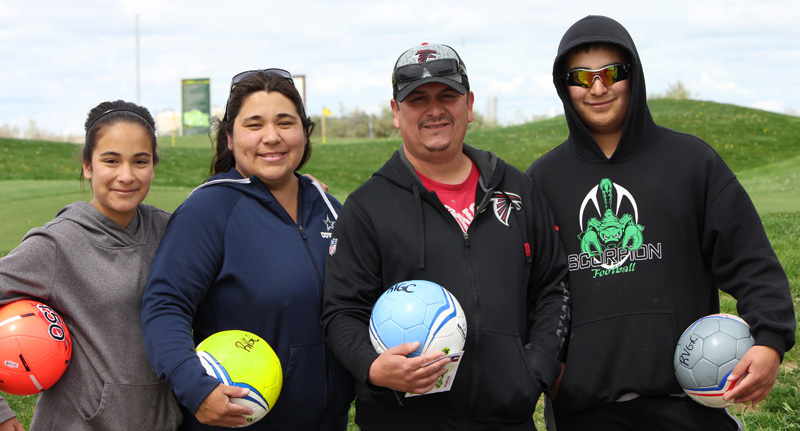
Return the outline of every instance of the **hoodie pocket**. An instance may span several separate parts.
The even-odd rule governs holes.
[[[509,421],[526,420],[532,416],[535,404],[542,390],[540,386],[535,380],[527,364],[526,357],[519,335],[488,331],[483,331],[480,350],[478,382],[476,401],[473,407],[475,416],[479,418],[494,418],[501,417]]]
[[[561,408],[568,410],[581,410],[595,406],[601,403],[614,402],[622,395],[633,392],[643,396],[681,392],[673,371],[673,358],[677,339],[672,311],[657,310],[653,311],[646,310],[606,317],[573,326],[564,375],[555,403]]]
[[[175,398],[168,384],[164,382],[138,385],[108,383],[104,385],[102,396],[97,411],[90,417],[86,419],[86,423],[93,429],[116,430],[132,429],[153,430],[175,430],[180,423],[182,416]]]
[[[324,346],[321,342],[312,344],[296,345],[290,346],[289,360],[284,365],[284,377],[281,392],[275,406],[275,411],[270,413],[274,422],[279,423],[302,423],[318,420],[328,403],[326,375],[324,356]],[[302,412],[300,417],[296,416]]]

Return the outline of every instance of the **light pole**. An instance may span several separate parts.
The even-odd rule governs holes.
[[[135,23],[135,28],[136,64],[136,100],[137,104],[141,104],[140,95],[140,70],[139,47],[139,16],[140,15],[136,14]]]

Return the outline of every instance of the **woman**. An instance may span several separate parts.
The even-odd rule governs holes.
[[[229,399],[244,396],[246,390],[224,385],[208,375],[195,354],[195,345],[218,331],[237,329],[255,333],[269,343],[280,359],[284,375],[282,391],[276,404],[263,419],[248,428],[254,430],[345,430],[352,393],[352,380],[326,347],[319,322],[324,265],[330,236],[340,204],[297,172],[311,156],[310,136],[315,124],[306,116],[300,96],[288,72],[277,68],[239,73],[233,79],[224,119],[215,119],[216,154],[212,162],[212,178],[195,190],[174,214],[153,263],[142,306],[142,321],[147,353],[155,371],[172,385],[184,412],[184,429],[214,429],[206,425],[233,427],[247,424],[243,414],[251,414],[251,409],[231,403]]]
[[[158,159],[156,148],[155,123],[148,110],[135,104],[119,100],[101,103],[89,112],[85,125],[86,138],[82,153],[82,174],[91,184],[93,195],[91,202],[75,202],[62,209],[51,222],[30,231],[18,246],[0,261],[0,303],[5,304],[23,298],[37,298],[59,312],[71,333],[73,346],[71,362],[58,382],[39,396],[31,426],[31,430],[88,430],[133,429],[174,430],[179,425],[181,417],[176,401],[167,384],[157,378],[149,366],[142,341],[139,309],[150,263],[166,228],[169,213],[141,202],[148,194]],[[15,418],[5,422],[13,414],[3,400],[0,405],[0,429],[22,429]]]

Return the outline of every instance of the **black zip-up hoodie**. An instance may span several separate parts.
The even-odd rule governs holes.
[[[464,150],[482,174],[476,192],[476,214],[466,234],[433,192],[426,191],[401,149],[371,178],[349,196],[336,225],[327,267],[322,321],[328,342],[341,362],[356,377],[356,421],[362,429],[401,430],[533,429],[532,414],[540,393],[551,384],[560,371],[560,359],[569,319],[569,296],[565,282],[566,262],[549,208],[530,178],[490,153],[464,145]],[[385,289],[402,280],[425,279],[444,285],[459,301],[467,317],[467,339],[463,358],[451,391],[410,398],[367,382],[370,364],[378,357],[368,338],[368,322],[373,304]]]
[[[683,393],[674,375],[673,358],[678,337],[696,319],[719,311],[718,288],[736,297],[738,314],[749,323],[757,344],[770,346],[783,353],[794,345],[795,320],[788,280],[765,234],[758,214],[744,189],[716,151],[699,138],[655,125],[647,106],[644,77],[636,48],[628,32],[617,21],[601,16],[589,16],[575,23],[563,36],[553,68],[554,83],[563,103],[570,134],[565,142],[533,163],[528,170],[550,203],[568,256],[573,316],[564,376],[555,403],[559,408],[578,411],[632,396],[659,396]],[[630,102],[617,150],[607,159],[580,119],[568,94],[565,65],[569,51],[578,46],[596,41],[621,46],[628,54],[630,66]]]

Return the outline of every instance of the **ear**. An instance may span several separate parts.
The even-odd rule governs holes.
[[[92,173],[91,163],[85,163],[85,161],[82,165],[83,175],[87,180],[91,181]]]
[[[474,94],[471,90],[469,93],[468,100],[468,122],[473,122],[474,120],[473,106],[474,102]]]
[[[399,105],[397,101],[393,98],[390,103],[391,108],[393,112],[393,123],[395,128],[399,129],[400,127],[398,116],[399,112]]]
[[[227,145],[229,151],[233,152],[233,146],[232,135],[226,131]]]

